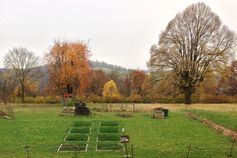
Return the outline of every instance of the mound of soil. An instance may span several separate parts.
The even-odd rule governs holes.
[[[116,116],[123,117],[123,118],[127,118],[132,117],[132,114],[130,113],[117,113]]]
[[[231,130],[220,125],[219,125],[212,121],[207,119],[208,118],[203,118],[197,115],[190,112],[186,113],[186,116],[192,118],[194,120],[201,122],[203,124],[204,124],[218,132],[221,133],[226,136],[230,137],[235,140],[237,140],[237,132]]]
[[[8,115],[4,112],[2,111],[1,111],[0,112],[0,117],[4,117]]]

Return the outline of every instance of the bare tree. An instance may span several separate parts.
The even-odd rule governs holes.
[[[220,66],[225,65],[232,56],[235,42],[235,34],[224,25],[221,22],[218,16],[212,12],[210,8],[203,3],[198,3],[188,6],[182,13],[178,13],[173,20],[168,23],[166,30],[161,33],[158,45],[152,45],[150,52],[151,54],[150,60],[148,65],[153,73],[158,71],[171,70],[175,72],[177,77],[179,87],[185,95],[185,104],[191,104],[191,97],[194,92],[197,85],[202,82],[207,72],[212,69],[213,70]]]
[[[14,77],[19,81],[21,89],[21,98],[22,102],[24,102],[25,92],[25,87],[26,83],[31,81],[34,77],[38,75],[38,70],[37,68],[39,64],[39,57],[35,56],[35,54],[34,53],[29,51],[25,48],[13,48],[13,49],[9,51],[9,53],[5,55],[4,61],[5,67],[14,72]]]
[[[15,87],[16,87],[16,83],[11,73],[9,72],[5,72],[0,75],[0,98],[3,102],[7,115],[13,118],[14,117],[14,113],[12,107],[9,103],[14,91]]]

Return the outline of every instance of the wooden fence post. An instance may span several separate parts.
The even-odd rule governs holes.
[[[186,158],[188,158],[190,153],[191,147],[192,147],[191,144],[188,146],[188,150]]]
[[[133,144],[131,144],[131,154],[132,158],[134,158],[134,151]]]
[[[27,155],[27,158],[30,158],[29,147],[28,145],[26,146],[25,147]]]
[[[228,156],[228,157],[232,157],[233,156],[232,153],[233,155],[233,150],[235,142],[235,141],[234,139],[231,147],[230,152]]]

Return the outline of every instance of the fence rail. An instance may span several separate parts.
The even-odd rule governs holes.
[[[81,158],[88,158],[91,156],[86,156],[86,154],[81,154],[86,152],[84,150],[82,153],[81,147],[76,145],[73,145],[73,150],[70,150],[72,151],[66,153],[62,152],[58,151],[58,146],[52,145],[43,145],[39,146],[33,145],[25,145],[27,146],[22,146],[7,148],[0,148],[0,157],[2,158],[1,154],[5,154],[6,158],[9,153],[9,157],[35,158],[42,157],[46,157],[48,156],[46,155],[51,155],[47,157],[51,157],[59,158],[63,157],[62,154],[66,154],[68,156],[66,157]],[[235,145],[236,141],[233,141],[233,142],[230,147],[222,146],[196,146],[191,144],[187,146],[182,149],[180,149],[180,152],[183,153],[181,158],[188,158],[197,157],[197,152],[199,156],[199,158],[210,158],[209,155],[204,155],[207,153],[219,151],[224,151],[225,149],[225,152],[220,152],[224,155],[220,155],[220,156],[233,158],[237,157],[237,152],[233,151],[237,151],[237,147]],[[137,150],[134,144],[130,144],[126,146],[123,146],[122,150],[121,147],[100,147],[100,150],[95,150],[97,149],[96,145],[95,147],[87,147],[87,152],[96,152],[115,151],[116,155],[114,158],[129,157],[133,158],[136,157],[136,150]],[[161,155],[156,158],[163,158],[162,155]],[[117,149],[121,151],[122,152],[116,152]],[[184,150],[186,147],[186,151]]]

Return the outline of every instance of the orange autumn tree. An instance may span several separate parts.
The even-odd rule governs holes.
[[[59,41],[55,41],[53,46],[51,47],[50,51],[46,56],[46,60],[48,64],[49,75],[49,79],[50,85],[51,85],[55,86],[56,90],[63,96],[64,93],[73,93],[74,98],[77,94],[81,95],[85,95],[85,91],[88,85],[88,81],[89,69],[90,66],[89,61],[89,55],[90,55],[87,44],[82,41],[71,42],[65,41],[63,42]]]

